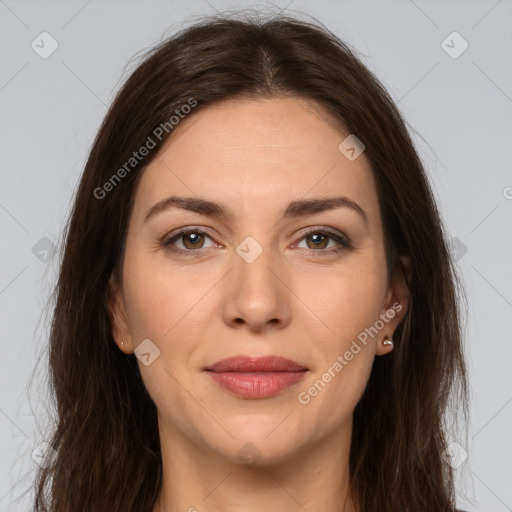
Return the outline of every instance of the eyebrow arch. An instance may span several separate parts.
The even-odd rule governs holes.
[[[234,217],[233,213],[221,203],[200,198],[171,196],[157,203],[148,210],[144,219],[144,223],[157,214],[170,209],[174,207],[194,212],[204,216],[217,217],[221,219],[232,220]],[[289,203],[284,213],[283,218],[294,218],[322,212],[342,207],[349,208],[361,215],[365,223],[368,224],[368,218],[364,210],[356,203],[346,197],[341,196],[337,197],[323,198],[301,200],[296,200]]]

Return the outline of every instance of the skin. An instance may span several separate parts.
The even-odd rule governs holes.
[[[163,466],[163,488],[153,512],[190,512],[345,511],[357,510],[348,492],[348,467],[353,411],[367,384],[375,356],[385,356],[393,348],[382,344],[383,336],[391,336],[406,312],[407,292],[401,273],[388,280],[381,218],[373,174],[364,153],[351,162],[337,148],[347,135],[327,120],[327,114],[312,101],[294,98],[229,101],[205,108],[182,120],[143,174],[135,194],[124,253],[121,282],[113,281],[109,303],[115,343],[128,355],[145,339],[150,339],[161,352],[148,367],[137,359],[144,383],[157,407]],[[310,369],[302,381],[274,397],[254,400],[235,397],[217,386],[203,369],[221,359],[237,355],[282,355]],[[309,389],[347,351],[363,330],[375,324],[397,301],[403,307],[359,352],[308,404],[299,403],[298,394]],[[203,198],[224,203],[235,215],[230,221],[175,208],[162,212],[143,222],[149,208],[171,195]],[[342,207],[297,218],[282,218],[286,206],[293,200],[344,196],[357,203],[367,214],[368,224],[355,210]],[[182,226],[209,231],[199,240],[182,235],[173,241],[176,248],[202,253],[196,258],[167,251],[162,242]],[[248,235],[254,238],[264,251],[250,264],[235,251]],[[313,235],[327,227],[350,238],[354,248],[344,248],[330,237],[316,247]],[[256,465],[247,465],[236,455],[248,441],[254,445],[260,458]],[[304,228],[319,228],[306,236]],[[327,252],[340,246],[341,252]]]

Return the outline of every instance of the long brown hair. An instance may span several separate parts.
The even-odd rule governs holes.
[[[334,120],[364,143],[366,156],[375,175],[385,234],[387,262],[390,273],[400,269],[399,255],[411,258],[408,280],[410,296],[406,316],[394,334],[395,351],[375,359],[368,385],[354,412],[350,465],[352,491],[361,512],[443,512],[455,510],[454,473],[444,454],[448,444],[445,415],[461,406],[467,419],[468,388],[461,333],[461,287],[450,256],[443,227],[428,180],[405,123],[387,91],[361,61],[356,50],[339,39],[323,25],[283,16],[264,18],[240,13],[234,16],[219,15],[202,19],[154,47],[143,59],[116,96],[93,143],[66,227],[64,249],[55,291],[49,348],[50,383],[58,417],[50,442],[57,453],[51,465],[37,471],[35,510],[41,512],[151,512],[163,481],[156,409],[141,380],[135,355],[124,355],[113,341],[106,302],[111,277],[119,270],[135,188],[143,171],[172,131],[168,120],[186,105],[195,105],[189,115],[222,100],[240,98],[300,97],[319,102]],[[133,152],[145,145],[150,135],[155,146],[146,156],[132,162]],[[157,138],[154,131],[165,124],[166,129]]]

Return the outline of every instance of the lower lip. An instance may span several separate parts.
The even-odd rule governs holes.
[[[271,397],[292,386],[304,378],[307,371],[283,372],[255,372],[251,373],[231,372],[216,372],[209,371],[207,372],[217,384],[235,395],[245,399],[258,399]]]

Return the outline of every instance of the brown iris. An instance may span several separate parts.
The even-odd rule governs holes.
[[[321,249],[325,248],[327,244],[322,245],[323,242],[327,242],[329,237],[321,234],[316,233],[314,234],[308,235],[306,236],[306,240],[310,239],[314,239],[315,241],[313,247],[314,248],[321,248]],[[319,238],[323,238],[322,242]],[[309,247],[309,242],[308,245]]]
[[[183,241],[183,245],[188,249],[193,249],[200,248],[202,247],[198,247],[198,242],[202,237],[204,243],[204,235],[194,232],[191,233],[189,233],[182,235]],[[191,243],[192,245],[191,247],[187,246],[187,243]]]

